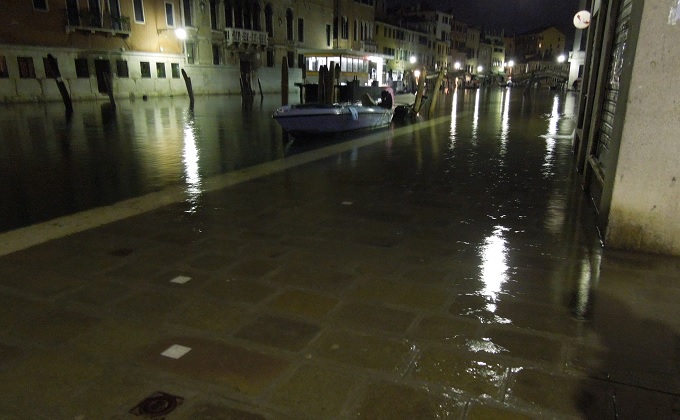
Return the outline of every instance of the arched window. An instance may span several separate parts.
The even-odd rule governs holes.
[[[271,4],[267,4],[265,7],[265,19],[266,33],[267,31],[269,37],[273,37],[274,36],[273,31],[273,12]]]
[[[243,7],[242,0],[236,0],[234,6],[234,27],[239,28],[243,28]]]
[[[294,40],[294,34],[293,36],[294,31],[293,24],[293,13],[291,9],[290,8],[286,10],[286,18],[287,36],[287,40],[292,41]]]
[[[225,3],[224,16],[225,14],[225,26],[228,28],[233,28],[233,5],[231,0],[226,0]]]
[[[252,10],[253,4],[249,1],[244,4],[243,12],[244,20],[244,28],[247,29],[252,29]]]
[[[253,29],[256,31],[261,31],[261,6],[259,2],[260,1],[258,1],[254,3],[253,8]]]

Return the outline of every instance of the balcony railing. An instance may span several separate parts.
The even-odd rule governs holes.
[[[236,28],[225,28],[225,39],[227,46],[234,45],[251,45],[265,47],[268,45],[268,34],[264,31],[258,31]]]
[[[85,10],[66,10],[66,32],[83,31],[94,33],[100,32],[117,36],[128,37],[131,31],[130,18],[126,16],[114,16],[109,13],[95,13]]]
[[[363,40],[365,41],[361,41],[361,50],[366,52],[377,53],[378,49],[377,43],[375,41],[371,40]]]

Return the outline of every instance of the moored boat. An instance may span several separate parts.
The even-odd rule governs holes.
[[[379,128],[389,125],[394,115],[392,98],[390,94],[387,101],[385,96],[380,104],[365,100],[358,103],[347,103],[326,105],[322,104],[304,104],[283,106],[276,110],[273,117],[285,131],[293,135],[331,134],[344,132]]]

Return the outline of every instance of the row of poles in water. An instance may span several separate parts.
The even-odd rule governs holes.
[[[340,65],[331,61],[330,66],[322,65],[319,70],[318,99],[319,103],[324,104],[332,104],[337,102],[337,90],[334,88],[339,85],[340,73]],[[289,93],[289,70],[287,57],[283,57],[281,69],[281,95],[282,105],[288,105]],[[419,78],[416,96],[413,106],[413,110],[418,113],[423,104],[426,85],[427,73],[425,69],[423,69]],[[430,113],[434,112],[437,103],[437,99],[445,74],[445,70],[441,69],[438,73],[432,93],[433,96],[430,105]],[[301,91],[301,100],[303,96]]]

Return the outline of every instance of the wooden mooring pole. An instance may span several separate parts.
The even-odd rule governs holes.
[[[440,94],[440,89],[443,81],[444,75],[444,70],[440,70],[439,74],[436,80],[434,89],[432,93],[433,96],[432,99],[429,110],[429,115],[432,115],[434,113],[437,103],[438,97]]]
[[[415,114],[419,113],[422,103],[424,91],[426,77],[427,73],[425,69],[423,69],[418,81],[418,85],[416,97],[414,105],[413,110]]]
[[[53,75],[55,76],[55,80],[56,82],[66,109],[67,114],[71,114],[73,111],[73,107],[71,98],[69,93],[61,76],[57,61],[52,54],[47,54],[47,62]]]
[[[113,93],[113,80],[112,73],[108,72],[104,72],[103,75],[105,82],[107,91],[112,108],[115,109],[116,105],[115,100]]]
[[[281,93],[282,105],[288,105],[289,87],[288,61],[286,56],[282,58],[281,75]]]
[[[194,104],[194,97],[191,79],[187,74],[185,70],[183,69],[182,68],[181,73],[182,75],[187,89],[190,100],[190,108],[192,108],[193,110]]]

